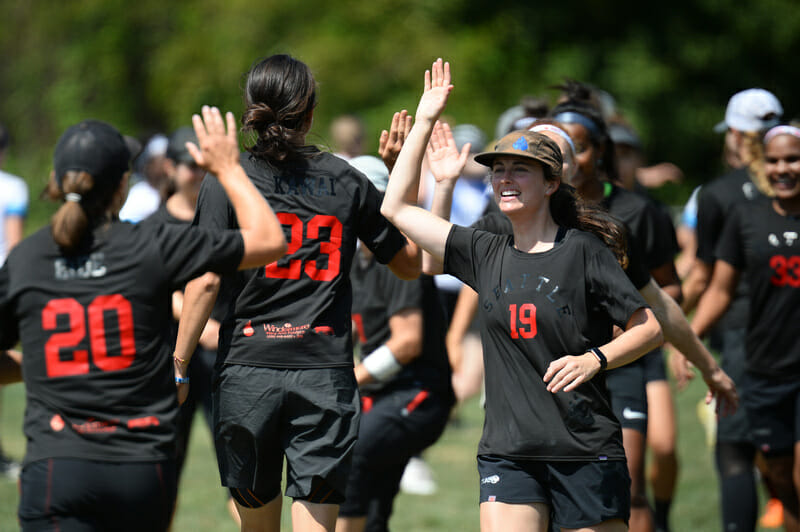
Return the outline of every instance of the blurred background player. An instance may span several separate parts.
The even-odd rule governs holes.
[[[24,236],[24,224],[28,209],[29,196],[27,185],[23,179],[2,170],[3,163],[10,140],[9,132],[4,125],[0,122],[0,267],[4,263],[7,255],[14,246],[21,241]],[[0,444],[0,472],[8,478],[14,480],[18,478],[20,471],[20,466],[18,462],[6,455]]]
[[[354,115],[345,114],[337,117],[333,120],[330,126],[330,131],[333,154],[345,160],[351,159],[364,153],[365,133],[365,126],[362,120]]]
[[[141,154],[134,161],[134,172],[131,186],[126,200],[119,214],[120,220],[135,223],[142,221],[158,209],[168,195],[169,180],[167,173],[167,161],[166,152],[168,144],[168,138],[162,134],[156,134],[150,138]]]
[[[763,89],[749,89],[733,95],[728,102],[724,121],[716,126],[715,131],[725,132],[724,159],[732,171],[704,185],[699,192],[697,216],[697,248],[696,259],[684,284],[684,311],[691,311],[708,286],[717,260],[716,248],[727,220],[738,203],[752,203],[763,196],[753,181],[748,166],[763,157],[762,136],[767,129],[779,123],[783,113],[782,105],[772,93]],[[753,443],[753,436],[747,415],[742,408],[736,415],[718,420],[715,453],[720,485],[720,498],[723,529],[753,530],[757,524],[758,500],[753,466],[757,450]],[[745,374],[745,361],[749,355],[746,341],[749,306],[747,276],[741,276],[734,299],[709,335],[711,343],[721,354],[723,367],[739,385]]]
[[[366,246],[361,245],[351,270],[354,332],[361,346],[361,363],[356,366],[355,373],[361,393],[362,412],[345,501],[341,504],[337,526],[337,532],[387,531],[393,503],[408,461],[437,440],[445,428],[454,399],[451,383],[451,374],[444,343],[444,316],[433,279],[427,275],[412,281],[402,281],[392,274],[387,267],[378,263]],[[350,159],[349,163],[366,175],[379,191],[384,192],[389,178],[388,169],[380,159],[369,155]],[[370,356],[389,350],[399,364],[387,371],[374,367]],[[431,161],[431,170],[436,170],[435,161]]]

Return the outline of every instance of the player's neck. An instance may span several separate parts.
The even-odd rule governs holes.
[[[558,231],[558,226],[550,214],[549,209],[542,209],[537,215],[526,220],[512,220],[514,236],[514,244],[515,248],[521,251],[529,253],[537,253],[547,251],[553,248]]]
[[[783,216],[800,216],[800,195],[789,198],[775,198],[773,201],[773,207],[777,213]]]

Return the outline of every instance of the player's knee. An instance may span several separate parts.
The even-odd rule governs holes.
[[[280,494],[280,489],[267,491],[252,490],[245,488],[229,488],[229,491],[233,499],[242,507],[252,509],[257,509],[267,504]]]

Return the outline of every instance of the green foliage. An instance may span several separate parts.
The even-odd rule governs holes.
[[[37,190],[49,171],[47,163],[56,137],[70,124],[87,117],[109,120],[125,132],[142,137],[188,124],[191,114],[208,102],[241,114],[241,76],[256,59],[279,51],[293,54],[311,65],[319,84],[320,103],[315,116],[314,142],[328,144],[327,126],[336,114],[358,113],[368,124],[370,150],[377,146],[377,135],[397,109],[408,108],[413,112],[421,86],[422,71],[439,55],[452,61],[456,87],[448,113],[457,121],[476,123],[492,136],[496,117],[526,94],[556,95],[549,87],[567,77],[588,81],[611,92],[630,121],[640,130],[652,161],[670,160],[683,167],[690,181],[677,195],[685,197],[693,185],[719,172],[720,138],[711,132],[732,92],[756,85],[771,89],[781,98],[789,116],[797,112],[799,74],[784,65],[800,49],[800,13],[790,0],[696,1],[689,3],[602,2],[598,0],[566,0],[544,4],[502,0],[413,0],[408,2],[347,0],[333,4],[317,0],[296,3],[272,0],[255,3],[243,0],[186,2],[95,0],[55,3],[1,1],[0,45],[4,58],[0,65],[0,119],[8,125],[15,140],[8,169],[26,175]]]

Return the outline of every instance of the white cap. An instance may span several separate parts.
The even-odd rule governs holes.
[[[758,88],[754,88],[739,92],[732,96],[728,104],[725,115],[725,120],[714,127],[714,131],[723,132],[729,128],[747,132],[754,132],[766,130],[779,124],[783,114],[783,109],[779,101],[774,94],[766,90]]]
[[[385,192],[389,179],[389,172],[383,161],[378,157],[367,155],[362,155],[349,160],[348,163],[366,176],[380,192]]]

